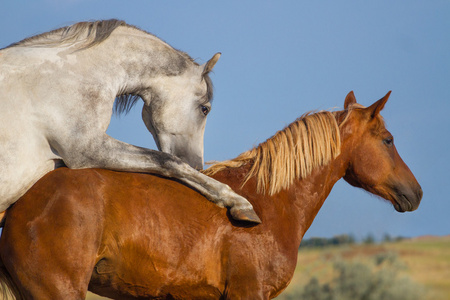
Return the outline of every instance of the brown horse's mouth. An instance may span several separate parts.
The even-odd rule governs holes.
[[[410,201],[408,201],[407,197],[404,195],[402,195],[398,198],[394,199],[393,205],[396,211],[402,213],[408,211],[414,211],[413,206]]]
[[[398,193],[392,202],[395,209],[399,212],[413,211],[417,209],[419,206],[423,193],[421,188],[420,188],[415,192],[409,191],[405,193]]]

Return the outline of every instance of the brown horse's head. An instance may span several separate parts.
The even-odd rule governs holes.
[[[423,193],[421,187],[408,167],[402,160],[395,147],[393,136],[386,128],[380,113],[389,97],[390,93],[367,108],[357,103],[353,91],[346,96],[344,107],[347,112],[346,119],[342,122],[341,127],[343,142],[343,147],[348,147],[348,165],[344,179],[353,186],[362,188],[391,202],[396,210],[400,212],[412,211],[418,208]]]

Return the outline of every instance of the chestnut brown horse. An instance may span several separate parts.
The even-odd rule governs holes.
[[[232,160],[216,164],[206,171],[209,175],[226,184],[249,200],[262,220],[262,224],[256,226],[232,220],[226,210],[204,200],[200,194],[176,181],[147,174],[126,173],[95,169],[73,170],[63,168],[53,171],[42,179],[8,211],[4,229],[0,242],[1,277],[18,298],[33,299],[84,299],[88,290],[107,297],[122,299],[268,299],[279,295],[289,283],[294,273],[300,242],[336,182],[342,177],[353,186],[360,187],[391,202],[398,212],[415,210],[419,205],[422,195],[421,187],[399,155],[379,113],[387,101],[389,94],[367,108],[357,103],[352,92],[347,96],[343,111],[315,113],[303,116],[260,145]]]

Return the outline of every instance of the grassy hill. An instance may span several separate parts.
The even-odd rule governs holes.
[[[293,279],[288,287],[277,299],[295,299],[304,286],[309,282],[312,277],[316,277],[321,284],[328,282],[336,275],[336,270],[332,267],[338,262],[355,263],[374,266],[373,262],[382,257],[387,258],[394,257],[399,271],[398,277],[409,280],[413,286],[419,288],[423,293],[420,299],[446,300],[450,298],[450,236],[440,237],[427,236],[411,239],[407,239],[395,242],[387,242],[379,244],[367,244],[336,246],[331,246],[323,248],[300,248],[297,267]]]
[[[434,300],[445,300],[450,299],[450,236],[441,237],[426,236],[417,238],[377,244],[361,244],[338,246],[330,246],[322,248],[300,248],[298,262],[294,277],[286,290],[276,300],[298,299],[298,294],[313,277],[317,278],[320,284],[330,281],[336,276],[336,272],[333,268],[336,262],[353,264],[357,263],[370,266],[375,270],[374,261],[381,259],[390,260],[395,263],[399,271],[398,277],[408,280],[411,286],[423,292],[419,299]],[[405,286],[398,286],[399,292],[404,294],[407,300],[407,291]],[[87,300],[105,299],[89,293]]]

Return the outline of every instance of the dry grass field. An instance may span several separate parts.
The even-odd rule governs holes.
[[[356,261],[364,263],[368,263],[381,254],[382,255],[394,255],[396,259],[402,266],[400,275],[408,278],[416,285],[423,287],[425,300],[446,300],[450,299],[450,236],[440,237],[427,236],[417,238],[402,240],[403,241],[367,245],[361,244],[331,247],[327,247],[320,249],[302,249],[299,251],[298,262],[294,278],[288,287],[277,299],[296,299],[296,293],[314,276],[323,282],[329,280],[333,277],[333,264],[337,261]],[[89,293],[87,300],[105,299]]]

